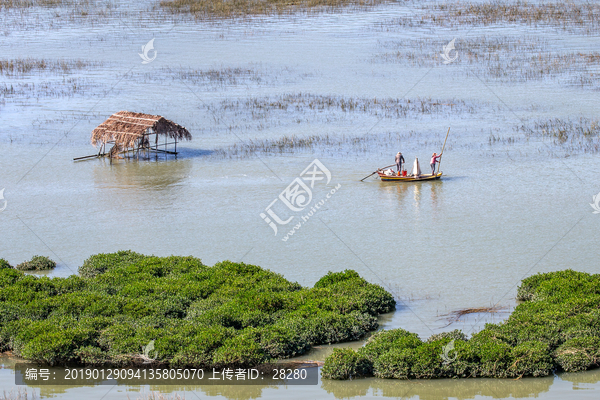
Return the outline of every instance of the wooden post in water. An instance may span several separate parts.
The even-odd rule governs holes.
[[[442,150],[440,154],[443,155],[443,154],[445,147],[448,136],[450,129],[450,127],[449,126],[445,139]],[[438,164],[437,171],[436,173],[439,173],[440,166],[441,164],[441,160],[442,158],[440,156],[440,160]]]

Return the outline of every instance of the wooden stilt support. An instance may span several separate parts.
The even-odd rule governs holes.
[[[75,161],[85,160],[86,159],[97,158],[107,155],[103,153],[100,153],[96,154],[87,156],[79,157],[72,159]]]

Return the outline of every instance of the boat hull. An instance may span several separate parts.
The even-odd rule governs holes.
[[[407,182],[412,182],[423,181],[436,180],[441,179],[442,173],[440,172],[434,175],[432,174],[423,174],[417,177],[409,176],[389,176],[382,173],[377,173],[382,181]]]

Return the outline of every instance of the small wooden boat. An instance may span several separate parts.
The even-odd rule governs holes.
[[[438,180],[442,177],[443,173],[439,171],[441,163],[441,158],[437,165],[437,170],[429,174],[422,174],[418,158],[415,159],[412,170],[410,174],[407,174],[406,171],[399,172],[395,172],[392,170],[378,169],[376,172],[382,181],[391,182],[389,181],[398,182],[410,182],[425,181]],[[443,154],[450,129],[449,127],[446,135],[440,156]],[[383,168],[389,168],[388,166]]]
[[[436,180],[440,179],[442,175],[442,172],[438,172],[434,175],[435,174],[423,174],[414,176],[412,175],[401,176],[395,175],[387,175],[382,171],[377,171],[381,181],[389,181],[410,182],[421,181]]]
[[[442,176],[443,173],[439,171],[441,160],[437,163],[437,170],[429,174],[423,174],[422,175],[418,158],[415,158],[415,160],[411,173],[407,175],[406,171],[402,171],[402,174],[386,168],[392,167],[397,164],[394,164],[381,168],[367,176],[361,179],[361,182],[377,173],[381,181],[408,182],[439,180]],[[449,127],[439,157],[443,154],[450,129]]]

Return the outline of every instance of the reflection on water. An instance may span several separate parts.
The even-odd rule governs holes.
[[[98,188],[138,188],[150,190],[167,190],[181,182],[190,175],[193,163],[191,159],[177,159],[173,156],[170,156],[174,159],[164,160],[158,159],[154,161],[129,159],[115,160],[110,160],[105,158],[93,161],[98,163],[94,168],[94,180]]]
[[[560,378],[565,381],[571,382],[575,384],[583,383],[587,383],[594,384],[600,382],[600,368],[595,370],[589,371],[581,373],[564,373],[560,375]]]
[[[577,389],[579,383],[585,383],[594,384],[600,382],[600,369],[579,373],[565,373],[554,376],[539,378],[525,378],[516,380],[508,379],[442,379],[405,381],[387,380],[372,378],[362,379],[346,382],[322,380],[322,388],[337,398],[349,398],[371,394],[383,397],[394,397],[410,398],[415,397],[421,400],[435,400],[455,398],[460,399],[475,399],[478,395],[496,399],[507,398],[526,398],[537,397],[541,394],[551,391],[553,385],[562,381],[573,382],[573,389]]]
[[[479,395],[494,398],[519,398],[536,397],[542,393],[548,392],[555,377],[547,377],[516,380],[492,379],[475,379],[392,381],[372,378],[355,380],[350,382],[345,382],[322,380],[322,387],[337,398],[348,398],[367,395],[369,393],[382,397],[394,397],[411,398],[415,396],[421,400],[437,400],[453,398],[460,399],[472,399]]]
[[[162,161],[132,160],[119,160],[111,162],[106,159],[102,159],[93,168],[93,174],[94,184],[97,190],[96,204],[100,204],[104,206],[98,207],[101,219],[107,217],[112,218],[116,215],[115,210],[119,210],[123,214],[133,213],[137,215],[147,213],[157,213],[154,217],[161,221],[171,217],[171,211],[180,205],[182,193],[185,189],[184,184],[190,176],[193,164],[192,159]],[[126,221],[122,217],[120,221]],[[108,212],[103,210],[113,210]]]
[[[415,213],[416,215],[420,214],[421,191],[421,189],[422,184],[418,183],[414,185],[413,198],[413,202]]]
[[[432,210],[435,216],[437,214],[439,207],[438,208],[439,195],[442,190],[442,186],[441,185],[442,181],[433,181],[431,185],[431,194]]]
[[[562,390],[590,390],[585,384],[597,384],[600,380],[600,369],[579,373],[566,373],[542,378],[504,379],[443,379],[406,381],[369,378],[344,381],[320,380],[319,385],[301,386],[257,385],[160,385],[137,386],[119,385],[120,390],[111,391],[111,399],[135,399],[150,391],[165,394],[192,392],[211,398],[223,398],[233,400],[246,400],[260,398],[277,398],[295,393],[303,398],[325,398],[323,391],[337,399],[344,399],[362,396],[370,396],[394,398],[412,398],[421,400],[462,399],[474,399],[480,396],[493,399],[512,398],[530,398],[554,392],[554,396],[559,397]],[[34,389],[42,397],[59,397],[71,399],[87,398],[100,392],[107,393],[111,386],[65,386],[38,386],[30,385],[29,390]],[[14,384],[14,374],[10,368],[15,362],[8,357],[0,355],[0,386],[9,390]]]
[[[278,385],[177,385],[179,384],[158,385],[130,386],[121,382],[118,386],[126,389],[129,393],[129,399],[136,399],[145,393],[152,392],[167,394],[182,392],[191,392],[202,393],[206,396],[213,397],[221,396],[227,399],[236,400],[246,400],[260,398],[264,390],[269,388],[276,389]],[[71,394],[83,398],[90,397],[99,392],[106,392],[110,389],[112,385],[97,386],[85,385],[72,386],[74,385],[38,386],[29,384],[28,389],[34,389],[42,397],[55,397],[58,395],[66,395]],[[112,393],[111,398],[121,398],[116,393]]]
[[[434,214],[438,211],[440,198],[443,192],[443,180],[436,180],[438,181],[424,182],[379,182],[380,187],[390,200],[395,196],[397,204],[406,204],[409,200],[408,196],[412,195],[412,206],[414,214],[418,216],[421,210],[422,197],[429,195],[431,202],[431,209]]]
[[[228,399],[243,400],[253,399],[261,397],[264,389],[269,388],[278,388],[274,385],[268,386],[220,386],[200,387],[193,390],[201,392],[210,397],[219,396],[223,396]]]

